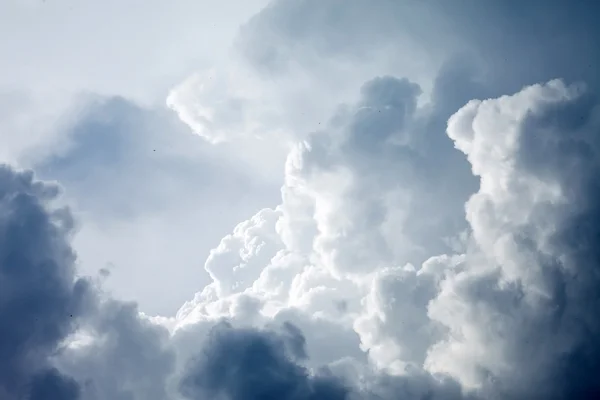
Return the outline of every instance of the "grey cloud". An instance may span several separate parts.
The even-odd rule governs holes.
[[[324,57],[351,62],[364,62],[367,58],[376,56],[381,49],[388,47],[390,51],[394,51],[393,43],[398,44],[403,42],[402,35],[409,32],[427,43],[431,43],[432,36],[430,27],[422,23],[416,23],[415,12],[425,18],[424,7],[417,4],[410,6],[398,2],[386,0],[369,1],[365,0],[329,0],[325,1],[307,0],[293,1],[289,0],[273,1],[273,2],[250,20],[240,31],[237,42],[239,50],[258,70],[274,74],[284,73],[298,64],[305,66],[319,57]],[[437,41],[441,47],[446,41],[442,39]],[[431,18],[435,21],[442,22],[440,18]]]
[[[118,400],[132,400],[136,399],[163,400],[169,398],[169,380],[175,369],[175,355],[170,346],[168,332],[164,328],[155,325],[139,316],[136,303],[125,303],[109,299],[100,304],[96,313],[89,315],[85,330],[94,338],[90,344],[67,349],[59,355],[60,368],[84,384],[81,391],[83,398],[93,400],[113,399]]]
[[[89,310],[89,285],[85,280],[75,279],[74,256],[69,243],[73,223],[68,210],[52,208],[51,203],[59,193],[57,186],[36,181],[31,172],[17,172],[6,166],[0,166],[0,391],[6,399],[15,399],[28,395],[33,399],[44,399],[45,393],[54,393],[57,400],[71,400],[78,397],[78,388],[76,384],[53,369],[50,358],[58,349],[62,341],[74,330],[77,319]]]
[[[302,342],[302,334],[297,327],[292,327],[294,338],[289,337],[290,324],[283,328],[284,334],[281,329],[265,330],[236,328],[224,322],[213,327],[202,352],[190,362],[181,382],[181,389],[186,398],[196,400],[208,398],[219,398],[232,400],[249,399],[354,399],[376,400],[389,399],[416,400],[476,400],[474,396],[464,394],[459,384],[448,377],[431,375],[415,370],[409,371],[403,376],[391,376],[384,373],[367,370],[364,364],[342,359],[328,368],[310,371],[302,365],[303,354],[298,358],[291,349]]]
[[[357,333],[352,330],[351,326],[345,326],[336,321],[323,317],[318,317],[293,309],[287,309],[279,312],[272,320],[276,323],[288,324],[295,328],[296,340],[295,353],[304,356],[297,359],[306,358],[305,365],[316,368],[346,358],[353,359],[365,363],[367,359],[365,352],[360,349],[360,339]],[[297,345],[302,342],[302,346]]]
[[[495,96],[519,90],[522,86],[561,77],[569,81],[584,80],[596,88],[600,83],[596,72],[600,54],[597,38],[600,33],[595,17],[599,11],[598,3],[586,1],[573,4],[559,0],[542,1],[536,0],[523,4],[512,1],[490,4],[470,0],[458,3],[437,0],[420,3],[385,0],[324,0],[278,0],[252,18],[240,32],[238,40],[240,49],[255,68],[272,73],[283,73],[298,65],[313,66],[334,60],[365,64],[369,58],[378,58],[382,66],[391,58],[398,57],[392,64],[392,69],[375,73],[392,73],[411,58],[439,65],[457,55],[477,62],[487,81],[496,87]],[[416,44],[407,50],[406,42]],[[387,57],[380,57],[382,51]]]
[[[525,3],[519,3],[512,1],[502,2],[489,5],[474,1],[462,2],[462,7],[443,1],[436,1],[434,7],[451,21],[453,31],[461,37],[467,49],[481,61],[487,82],[491,83],[497,90],[494,96],[518,91],[525,85],[561,78],[569,82],[584,80],[596,91],[600,82],[597,72],[597,66],[600,59],[600,48],[597,44],[597,38],[600,34],[600,28],[596,22],[595,16],[600,12],[599,3],[586,1],[573,3],[556,0],[545,1],[535,0]]]
[[[64,376],[57,370],[53,368],[45,371],[35,376],[34,377],[30,385],[31,389],[29,396],[29,400],[76,400],[80,398],[81,390],[79,384],[72,378]]]
[[[429,355],[432,362],[448,350],[456,364],[452,369],[464,378],[472,373],[488,381],[489,396],[520,399],[592,399],[598,395],[600,320],[597,316],[599,279],[598,229],[598,158],[599,106],[594,97],[577,86],[567,86],[559,80],[529,87],[515,95],[481,102],[471,102],[450,119],[449,134],[472,163],[474,172],[481,177],[481,190],[467,202],[467,217],[473,229],[474,246],[467,255],[466,269],[444,283],[440,295],[430,304],[429,315],[452,329],[452,339],[433,348]],[[473,346],[486,346],[488,354],[483,358],[473,352]],[[465,357],[475,357],[469,362]]]
[[[413,261],[417,265],[433,254],[451,251],[444,238],[470,226],[472,235],[468,250],[458,261],[448,257],[430,258],[422,268],[379,270],[372,288],[374,319],[367,318],[360,339],[347,329],[299,314],[292,324],[280,330],[237,329],[222,323],[212,330],[202,353],[187,366],[180,390],[189,399],[348,399],[465,399],[460,383],[482,383],[484,399],[591,399],[598,396],[600,320],[598,316],[599,211],[599,108],[595,97],[557,83],[529,88],[518,95],[470,103],[451,119],[449,131],[454,144],[443,134],[448,117],[472,97],[489,98],[557,73],[570,80],[587,78],[593,87],[598,84],[591,26],[594,10],[552,1],[521,4],[520,15],[499,4],[435,2],[417,9],[448,12],[447,22],[433,29],[424,44],[446,31],[457,43],[447,53],[463,48],[476,54],[482,68],[468,56],[447,61],[435,81],[430,103],[418,108],[419,87],[407,80],[384,76],[365,83],[359,101],[341,108],[327,127],[308,138],[291,166],[293,177],[315,190],[297,195],[298,187],[284,188],[283,212],[289,220],[288,234],[305,233],[305,219],[312,221],[317,204],[293,204],[324,193],[334,199],[333,216],[345,216],[351,222],[320,243],[322,254],[333,258],[338,273],[371,274],[375,269]],[[34,181],[31,175],[1,168],[0,179],[0,397],[62,400],[165,399],[177,363],[166,331],[139,317],[136,305],[109,300],[90,309],[88,285],[73,274],[74,257],[67,241],[73,225],[68,212],[47,206],[58,195],[56,187]],[[394,1],[279,1],[251,21],[244,32],[249,58],[260,68],[281,72],[313,47],[316,53],[351,59],[365,56],[379,38],[392,46],[399,18],[407,8]],[[72,149],[43,167],[69,182],[86,183],[76,172],[96,173],[97,166],[111,165],[116,169],[104,181],[113,192],[120,190],[111,179],[127,166],[163,166],[125,150],[143,144],[140,151],[152,151],[150,142],[124,134],[138,122],[139,110],[123,125],[107,123],[104,117],[133,111],[129,105],[115,99],[80,127]],[[326,371],[310,372],[307,357],[319,360],[346,354],[360,358],[359,339],[375,355],[376,346],[394,361],[413,362],[403,376],[367,372],[344,359]],[[229,264],[246,264],[239,249],[255,254],[262,243],[240,234],[223,253]],[[91,344],[56,351],[77,325],[81,323],[97,337]],[[256,258],[251,270],[240,272],[244,290],[250,288],[264,260]],[[261,301],[239,302],[246,314],[259,314]],[[348,182],[341,190],[327,180],[329,172]],[[427,369],[451,373],[456,379],[419,370],[424,358]],[[196,340],[210,324],[206,323],[189,330]],[[312,239],[294,238],[302,249],[312,246]],[[276,321],[295,314],[289,310],[276,315]],[[467,204],[467,221],[462,221],[464,203],[475,192]],[[230,278],[215,260],[214,270]],[[400,253],[414,243],[415,254]],[[406,213],[387,223],[398,209]],[[454,147],[466,153],[470,166]],[[544,35],[558,43],[554,49]],[[350,301],[347,313],[356,312]]]
[[[112,300],[99,301],[103,297],[87,280],[76,277],[75,262],[76,258],[70,244],[74,224],[69,210],[55,207],[60,191],[56,185],[36,180],[31,172],[17,172],[6,166],[0,166],[0,398],[10,400],[47,400],[166,399],[167,381],[173,366],[173,357],[166,347],[167,331],[139,318],[137,306]],[[82,329],[93,336],[92,344],[73,347],[66,345]]]
[[[187,398],[197,400],[207,398],[223,398],[232,400],[273,399],[346,399],[349,392],[345,385],[334,377],[321,374],[313,375],[306,368],[299,364],[296,356],[303,355],[303,351],[298,352],[302,339],[297,328],[286,328],[287,333],[282,336],[273,331],[265,331],[250,329],[236,329],[224,323],[214,327],[209,334],[209,338],[203,353],[192,362],[184,375],[181,386],[182,392]],[[288,351],[290,345],[294,351]]]
[[[345,213],[351,220],[351,226],[345,226],[343,235],[336,236],[332,243],[327,237],[319,244],[327,248],[343,246],[344,250],[335,253],[336,263],[348,272],[409,263],[419,265],[431,255],[448,251],[445,239],[468,227],[462,218],[464,203],[476,189],[476,181],[469,170],[469,166],[456,150],[444,132],[451,108],[444,99],[443,84],[446,74],[453,78],[454,70],[450,69],[439,76],[440,88],[430,104],[417,109],[417,100],[421,90],[414,82],[389,76],[376,78],[364,84],[357,104],[342,106],[323,130],[310,135],[304,148],[299,149],[297,165],[293,171],[316,196],[336,190],[335,186],[313,187],[328,174],[340,174],[340,181],[348,180],[349,184],[334,195],[341,201],[336,214]],[[293,187],[284,187],[284,211],[287,206],[286,191],[298,190]]]

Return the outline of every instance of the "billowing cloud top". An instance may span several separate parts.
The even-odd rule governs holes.
[[[203,140],[220,150],[226,141],[241,155],[247,145],[262,149],[259,158],[286,151],[280,205],[264,208],[236,226],[207,256],[204,267],[211,281],[171,317],[150,316],[139,311],[137,303],[121,301],[103,290],[101,279],[79,277],[72,239],[75,223],[69,209],[61,205],[59,187],[9,166],[0,166],[0,398],[10,400],[213,400],[393,400],[539,400],[594,399],[600,397],[600,205],[600,106],[595,69],[568,63],[548,64],[566,55],[597,68],[598,49],[592,47],[590,19],[580,4],[568,10],[558,2],[544,2],[545,12],[533,15],[533,5],[525,4],[520,15],[528,18],[511,22],[517,12],[503,5],[450,9],[447,2],[412,5],[393,2],[282,0],[273,2],[241,28],[230,59],[207,74],[197,74],[172,90],[167,105]],[[120,134],[110,142],[120,151],[101,146],[96,154],[130,169],[132,156],[118,144],[125,137]],[[525,27],[555,32],[556,52],[543,37],[537,50],[526,61],[514,58],[538,46]],[[498,30],[508,29],[507,39],[524,37],[521,46],[501,42]],[[37,166],[57,165],[78,158],[63,154]],[[111,183],[121,178],[114,173],[87,182]],[[551,28],[548,23],[561,15],[576,19]],[[138,151],[136,164],[154,165]]]

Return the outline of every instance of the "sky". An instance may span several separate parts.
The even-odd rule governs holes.
[[[600,192],[600,5],[593,0],[465,1],[345,0],[126,0],[1,0],[0,5],[0,273],[0,398],[10,400],[589,400],[600,397],[600,209],[596,200]]]

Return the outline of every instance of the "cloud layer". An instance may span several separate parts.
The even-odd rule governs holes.
[[[264,210],[240,225],[211,254],[205,265],[214,282],[181,309],[175,321],[151,319],[139,314],[135,305],[110,300],[88,281],[74,278],[74,256],[68,241],[73,225],[68,210],[53,208],[57,187],[36,181],[31,174],[3,168],[2,335],[3,371],[2,390],[9,396],[53,396],[60,399],[212,398],[243,399],[266,398],[387,398],[393,393],[410,398],[458,399],[472,397],[530,399],[592,398],[596,395],[599,321],[596,315],[598,279],[596,179],[600,106],[593,95],[580,85],[568,85],[558,80],[528,87],[515,94],[494,99],[470,101],[449,118],[444,152],[463,153],[480,185],[472,195],[469,173],[449,156],[431,159],[423,129],[438,118],[436,106],[417,106],[418,86],[405,79],[382,77],[364,83],[358,102],[341,107],[326,125],[293,148],[288,158],[281,206]],[[464,221],[456,225],[455,216],[463,214]],[[457,178],[451,188],[443,183]]]
[[[70,209],[61,206],[60,187],[8,166],[0,166],[0,397],[10,400],[194,400],[323,399],[534,400],[593,399],[600,395],[600,316],[599,192],[600,108],[595,71],[597,52],[586,35],[593,30],[584,9],[547,1],[543,14],[524,4],[524,19],[511,22],[517,14],[504,6],[457,8],[440,1],[428,5],[362,0],[341,1],[280,0],[265,8],[241,29],[230,60],[208,74],[193,77],[172,90],[167,103],[198,136],[176,143],[183,148],[203,139],[208,149],[262,150],[249,158],[270,158],[286,151],[280,205],[264,208],[240,223],[211,250],[203,266],[211,281],[171,317],[147,316],[134,304],[107,294],[101,280],[82,277],[72,243],[75,224]],[[159,175],[123,174],[127,170],[193,169],[185,149],[170,156],[147,156],[156,144],[166,144],[157,115],[121,98],[97,105],[68,136],[73,146],[35,166],[50,177],[50,171],[101,216],[115,217],[104,203],[119,204],[118,191],[139,190],[137,201],[149,207],[150,192],[169,183]],[[554,38],[570,45],[537,52],[535,37],[524,35],[528,28],[551,34],[550,23],[563,14],[579,21],[560,25]],[[141,124],[156,125],[147,136],[126,131]],[[513,39],[523,37],[522,47],[501,39],[500,30]],[[94,128],[113,134],[98,141]],[[490,21],[496,15],[492,27],[464,21]],[[184,194],[186,184],[184,178],[175,185]],[[111,192],[101,200],[99,185]],[[557,62],[568,55],[574,64]]]

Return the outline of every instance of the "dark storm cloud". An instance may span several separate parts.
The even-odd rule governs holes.
[[[553,336],[560,332],[574,344],[571,350],[560,356],[553,365],[547,365],[553,376],[557,399],[596,399],[600,394],[600,292],[600,199],[600,103],[594,94],[586,92],[567,102],[543,104],[541,108],[529,114],[523,123],[518,162],[523,171],[547,182],[557,182],[562,188],[568,205],[564,206],[553,233],[549,238],[552,257],[546,267],[555,303],[552,326],[559,328],[546,334]]]
[[[513,0],[498,2],[467,1],[456,3],[440,0],[432,2],[431,8],[444,15],[454,32],[462,38],[465,50],[477,55],[486,71],[486,81],[496,87],[502,93],[495,93],[496,96],[521,90],[522,86],[559,78],[569,82],[584,81],[596,90],[600,89],[600,78],[597,69],[600,59],[600,47],[597,42],[600,35],[600,27],[597,23],[597,17],[600,13],[600,3],[593,1],[585,1],[571,2],[559,0],[536,0],[524,2]]]
[[[80,398],[100,400],[111,399],[166,399],[167,379],[172,372],[174,357],[166,345],[168,333],[165,329],[140,318],[136,304],[103,299],[87,280],[75,278],[75,255],[70,246],[73,221],[68,209],[58,209],[52,206],[60,191],[56,185],[37,181],[31,172],[17,172],[6,166],[0,166],[0,398],[8,400],[74,400]],[[91,344],[72,348],[63,346],[64,341],[80,327],[95,338]]]
[[[63,375],[57,370],[55,368],[51,368],[42,372],[34,377],[31,383],[31,390],[29,396],[29,400],[75,400],[80,397],[81,391],[79,384],[71,378]]]
[[[249,329],[236,329],[225,323],[214,326],[209,334],[209,338],[202,354],[190,363],[181,383],[181,391],[187,398],[195,400],[210,398],[223,398],[231,400],[319,400],[324,399],[339,400],[348,398],[349,391],[344,383],[332,376],[325,374],[313,375],[304,367],[298,363],[297,355],[304,356],[303,339],[300,331],[288,323],[284,329],[285,333],[281,335],[273,331]]]
[[[77,397],[78,389],[75,383],[50,367],[49,358],[57,349],[60,344],[73,330],[78,316],[85,312],[89,286],[86,281],[74,278],[74,255],[69,244],[69,237],[73,224],[68,210],[52,208],[49,203],[57,197],[58,190],[57,186],[36,181],[31,172],[17,172],[6,166],[0,166],[0,393],[2,398],[15,399],[30,395],[32,399],[45,399],[45,393],[53,393],[56,400],[71,400]]]
[[[262,400],[266,399],[315,400],[327,399],[382,400],[394,399],[407,400],[477,400],[475,396],[465,395],[456,381],[444,376],[434,376],[418,371],[409,371],[403,376],[391,376],[381,372],[360,372],[360,377],[352,375],[353,366],[351,362],[344,367],[350,374],[338,374],[329,369],[322,369],[316,372],[307,370],[301,362],[305,355],[302,349],[299,359],[292,350],[303,343],[304,339],[301,330],[289,323],[284,323],[283,329],[273,330],[246,328],[235,328],[228,323],[222,322],[212,328],[201,354],[192,359],[184,373],[180,386],[181,393],[188,399],[199,400],[214,398],[230,400]]]

